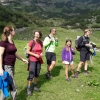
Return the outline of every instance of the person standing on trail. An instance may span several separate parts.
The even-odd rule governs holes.
[[[88,62],[90,59],[90,48],[92,48],[92,45],[90,44],[90,40],[89,36],[91,32],[89,29],[85,29],[84,31],[84,35],[79,38],[78,43],[78,44],[80,48],[80,61],[77,68],[77,72],[76,72],[75,76],[77,79],[80,72],[80,70],[83,64],[84,64],[84,74],[88,75],[89,74],[88,69]]]
[[[45,55],[47,62],[47,71],[45,75],[47,79],[53,78],[52,77],[51,72],[54,67],[56,63],[56,58],[55,47],[59,46],[58,45],[58,38],[56,38],[54,37],[56,33],[56,29],[55,28],[51,28],[50,30],[50,34],[44,39],[43,45],[45,48],[45,52],[46,50]]]

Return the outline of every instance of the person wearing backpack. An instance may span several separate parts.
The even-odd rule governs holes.
[[[34,31],[33,35],[34,33],[34,39],[29,41],[31,42],[28,43],[27,51],[27,54],[29,54],[29,59],[28,57],[29,61],[29,75],[27,79],[28,81],[27,91],[27,95],[30,96],[32,95],[32,90],[39,92],[42,92],[38,89],[37,85],[38,79],[40,72],[41,68],[41,64],[43,63],[42,59],[43,53],[42,55],[43,49],[43,44],[41,40],[39,39],[43,36],[42,35],[41,31],[38,30]],[[32,88],[31,89],[31,84],[34,77],[34,84]],[[34,43],[34,47],[33,45]]]
[[[52,77],[51,72],[54,67],[56,63],[56,58],[55,47],[59,46],[58,45],[58,38],[55,38],[54,36],[56,33],[56,29],[55,28],[51,28],[50,30],[50,34],[45,38],[43,44],[45,48],[45,55],[47,62],[47,71],[45,75],[47,79],[53,78]]]
[[[79,38],[78,41],[78,45],[80,49],[80,61],[77,68],[77,72],[76,72],[75,76],[77,79],[80,72],[80,70],[83,64],[84,64],[84,74],[86,74],[86,75],[90,73],[86,70],[88,70],[88,62],[90,59],[90,48],[92,48],[92,45],[90,44],[90,40],[89,36],[91,32],[89,29],[85,29],[84,31],[84,35]]]

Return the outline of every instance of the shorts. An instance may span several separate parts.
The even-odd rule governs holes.
[[[64,61],[65,64],[69,64],[70,65],[74,63],[73,61]]]
[[[90,60],[90,52],[86,51],[80,51],[80,61],[84,62]]]
[[[56,54],[51,52],[46,52],[46,53],[45,57],[46,55],[47,64],[50,65],[52,61],[56,61]]]
[[[40,73],[41,66],[40,62],[36,61],[38,62],[34,62],[30,61],[29,64],[30,62],[29,71],[29,75],[27,79],[27,80],[31,80],[32,81],[34,77],[38,77]]]

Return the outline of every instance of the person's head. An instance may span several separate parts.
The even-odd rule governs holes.
[[[72,43],[71,39],[67,39],[65,43],[65,46],[71,47]]]
[[[50,30],[50,34],[55,35],[56,33],[56,29],[55,28],[51,28]]]
[[[40,30],[36,30],[33,32],[34,36],[35,39],[39,39],[42,38],[42,32]]]
[[[84,31],[84,35],[88,37],[89,37],[89,36],[91,32],[89,29],[85,29]]]
[[[14,28],[11,26],[6,26],[3,31],[2,37],[2,41],[8,41],[8,37],[11,36],[13,37],[15,34]]]

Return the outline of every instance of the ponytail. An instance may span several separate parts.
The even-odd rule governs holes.
[[[8,41],[8,37],[11,33],[12,29],[13,30],[11,26],[6,26],[3,31],[2,35],[2,39],[0,40],[4,41]]]

